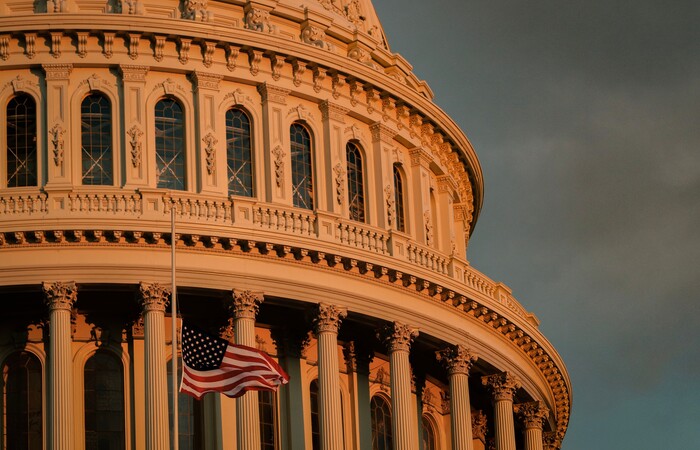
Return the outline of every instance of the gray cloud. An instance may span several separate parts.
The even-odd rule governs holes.
[[[511,286],[522,303],[542,319],[542,329],[565,359],[573,379],[574,409],[564,450],[694,448],[700,444],[700,429],[686,417],[700,417],[700,392],[695,385],[700,377],[700,131],[700,3],[696,1],[587,1],[583,2],[470,0],[426,2],[402,0],[375,1],[393,50],[405,56],[436,93],[436,101],[461,125],[476,148],[486,176],[485,205],[470,246],[469,261],[488,275]]]

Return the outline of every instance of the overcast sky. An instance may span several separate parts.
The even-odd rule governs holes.
[[[495,280],[507,283],[521,303],[541,319],[541,329],[562,356],[569,370],[573,387],[573,410],[563,450],[639,450],[700,449],[700,0],[568,0],[455,0],[373,0],[393,51],[402,54],[435,92],[435,101],[465,130],[481,161],[485,182],[484,206],[467,254],[471,264]]]

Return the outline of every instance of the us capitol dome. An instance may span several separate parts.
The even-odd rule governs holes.
[[[169,405],[173,354],[171,310],[171,242],[175,242],[179,316],[229,340],[259,348],[277,360],[291,378],[278,392],[249,392],[238,400],[210,393],[200,401],[182,395],[178,401],[179,449],[300,450],[559,450],[569,419],[572,387],[563,361],[538,328],[538,318],[520,305],[506,285],[493,281],[468,264],[467,247],[483,203],[483,178],[477,155],[461,129],[432,100],[432,92],[400,55],[392,53],[370,0],[6,0],[0,3],[0,384],[0,449],[111,450],[165,450],[171,448]],[[171,233],[171,210],[177,226]]]

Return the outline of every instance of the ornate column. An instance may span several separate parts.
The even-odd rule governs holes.
[[[452,437],[452,450],[473,450],[472,424],[468,381],[470,368],[478,356],[465,347],[458,345],[436,352],[436,356],[439,361],[443,362],[447,369],[449,378]]]
[[[523,421],[525,429],[524,434],[525,445],[524,450],[543,450],[543,437],[542,433],[543,425],[549,414],[549,409],[541,402],[535,401],[526,403],[518,404],[514,406],[514,412],[519,415]]]
[[[264,301],[263,293],[246,290],[233,290],[233,304],[231,308],[234,319],[234,339],[236,344],[245,345],[251,347],[256,347],[255,336],[255,320],[260,304]],[[260,450],[260,431],[258,397],[257,391],[248,391],[242,396],[236,399],[237,443],[238,450]]]
[[[146,434],[146,450],[166,450],[170,448],[169,439],[168,395],[165,350],[165,323],[164,316],[166,307],[169,302],[170,290],[157,283],[149,284],[141,281],[139,301],[143,309],[144,330],[145,382]]]
[[[71,339],[71,309],[77,297],[77,289],[74,282],[43,282],[43,289],[46,304],[49,310],[49,382],[50,390],[49,409],[50,447],[55,450],[73,450],[73,389]]]
[[[516,450],[514,425],[513,414],[513,397],[516,391],[520,386],[520,381],[514,376],[508,372],[505,372],[482,377],[482,384],[488,387],[491,391],[493,395],[495,424],[495,430],[496,450]]]
[[[342,450],[344,446],[341,437],[343,436],[342,427],[339,379],[339,368],[337,344],[338,329],[342,320],[347,314],[346,309],[332,305],[321,303],[317,307],[316,314],[314,318],[314,332],[317,338],[318,352],[319,394],[319,410],[320,446],[321,450]]]
[[[377,336],[384,341],[388,351],[390,360],[390,376],[392,411],[392,425],[394,450],[418,450],[418,430],[414,427],[416,413],[412,411],[411,390],[411,370],[409,360],[410,346],[413,340],[418,334],[417,330],[399,322],[395,322],[387,326]]]

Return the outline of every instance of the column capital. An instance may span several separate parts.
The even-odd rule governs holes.
[[[397,132],[391,128],[385,125],[381,122],[375,122],[370,125],[370,130],[372,137],[372,142],[377,142],[392,143],[393,139],[397,134]]]
[[[436,352],[436,359],[441,362],[447,368],[449,375],[459,374],[463,374],[468,376],[474,361],[476,361],[478,357],[476,354],[467,348],[461,345],[455,345]]]
[[[122,80],[126,81],[145,82],[145,77],[149,70],[149,66],[140,65],[136,65],[120,64],[119,69],[122,76]]]
[[[323,100],[318,106],[322,113],[322,118],[325,120],[331,119],[340,122],[344,122],[345,116],[349,110],[341,106],[331,102],[327,100]]]
[[[543,425],[549,414],[549,409],[545,406],[543,402],[537,401],[524,403],[514,405],[514,412],[519,415],[522,419],[526,429],[534,428],[542,430]]]
[[[317,335],[324,332],[328,332],[337,333],[343,318],[347,317],[347,310],[348,309],[329,304],[319,303],[315,309],[315,313],[313,319],[314,333]]]
[[[77,298],[77,288],[75,282],[42,282],[42,289],[45,296],[45,302],[50,311],[55,310],[65,310],[70,311]]]
[[[166,307],[169,303],[170,289],[157,283],[152,283],[140,282],[139,289],[140,296],[138,300],[143,309],[144,313],[154,311],[165,312]]]
[[[385,344],[389,352],[400,351],[409,352],[411,344],[418,335],[419,333],[417,329],[405,324],[398,322],[394,322],[385,326],[377,333],[377,337]]]
[[[189,76],[194,86],[197,90],[202,89],[206,89],[215,91],[219,91],[219,86],[220,82],[223,78],[223,75],[222,75],[194,70],[196,71],[191,72]]]
[[[264,82],[258,85],[257,89],[261,96],[263,102],[271,102],[286,105],[287,96],[291,91],[288,89],[281,88]]]
[[[46,79],[47,81],[62,80],[68,80],[73,69],[73,64],[42,64],[42,69],[44,70]]]
[[[516,390],[521,386],[520,380],[509,372],[504,372],[482,377],[482,385],[489,387],[495,400],[512,400]]]
[[[258,312],[260,303],[264,302],[264,297],[263,292],[258,291],[242,290],[233,289],[232,293],[233,299],[233,303],[230,309],[236,319],[245,318],[255,319]]]

